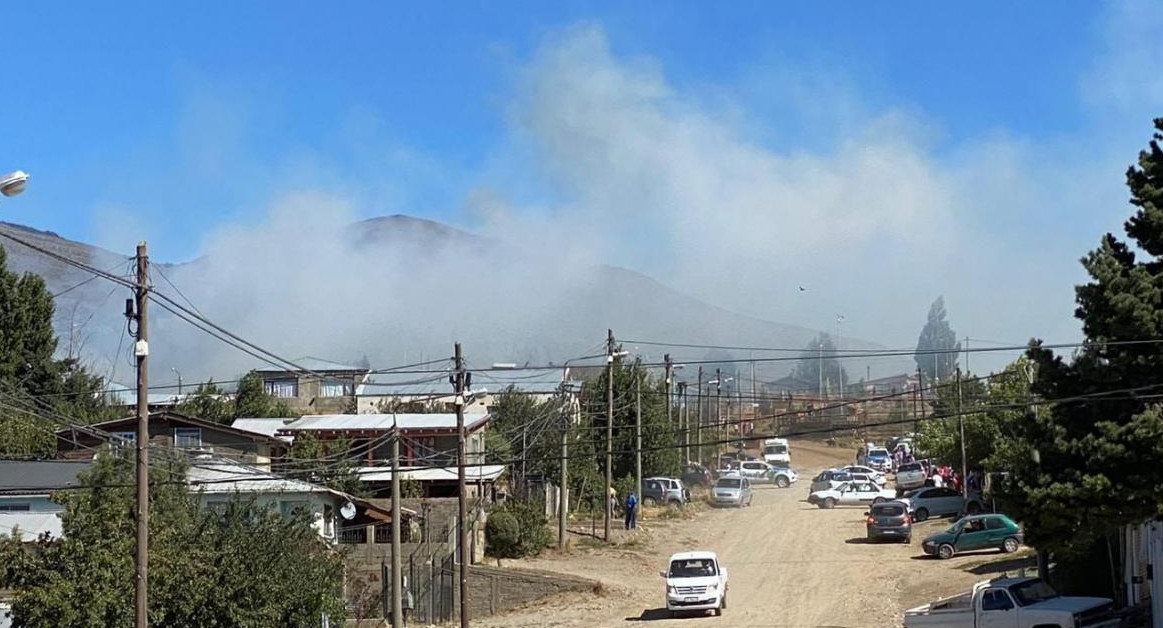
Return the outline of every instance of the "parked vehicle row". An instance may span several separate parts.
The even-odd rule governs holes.
[[[643,507],[651,507],[659,505],[669,505],[682,506],[690,502],[690,492],[684,485],[682,480],[674,478],[654,477],[642,479],[642,494],[639,498]]]

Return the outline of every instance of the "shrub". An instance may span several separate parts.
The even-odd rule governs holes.
[[[502,558],[517,558],[536,555],[549,546],[551,539],[543,504],[537,501],[510,500],[490,513],[485,529],[486,535],[486,552],[492,556]]]

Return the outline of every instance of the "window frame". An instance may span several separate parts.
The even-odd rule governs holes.
[[[263,386],[265,394],[278,399],[292,399],[299,397],[299,382],[297,378],[289,377],[282,377],[263,380]],[[281,393],[285,390],[289,390],[292,394],[287,395]]]
[[[1001,612],[1013,610],[1017,605],[1007,590],[1003,588],[989,588],[984,591],[981,598],[980,606],[980,610],[984,612]],[[986,598],[991,593],[1000,594],[1001,598],[1006,602],[1007,606],[994,608],[986,608]]]
[[[176,448],[183,449],[201,449],[203,446],[203,430],[199,427],[173,427],[173,443]],[[186,444],[182,444],[180,440],[179,432],[186,432],[184,438],[189,439],[192,433],[196,433],[197,439],[197,444],[193,446]]]

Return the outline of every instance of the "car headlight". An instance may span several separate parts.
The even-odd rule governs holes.
[[[708,586],[708,591],[716,591],[718,587],[718,583],[713,583]]]
[[[672,594],[676,593],[676,587],[671,585],[667,585],[666,589],[668,593]]]

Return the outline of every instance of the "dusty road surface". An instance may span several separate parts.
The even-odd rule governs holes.
[[[516,627],[633,626],[645,621],[650,626],[718,626],[791,628],[900,626],[902,610],[968,588],[972,583],[991,575],[982,563],[999,559],[994,553],[960,556],[946,562],[920,558],[920,537],[949,525],[948,521],[928,522],[914,531],[913,545],[866,544],[862,507],[822,510],[806,503],[810,469],[850,462],[850,451],[799,442],[792,450],[802,480],[788,489],[760,486],[750,508],[710,511],[691,521],[647,521],[643,530],[620,540],[621,548],[596,550],[574,549],[567,555],[551,554],[518,564],[598,579],[604,586],[602,594],[573,594],[550,599],[506,615],[473,621],[474,626]],[[717,552],[730,574],[728,606],[721,617],[698,615],[670,618],[664,608],[664,584],[658,574],[671,552],[708,549]]]

